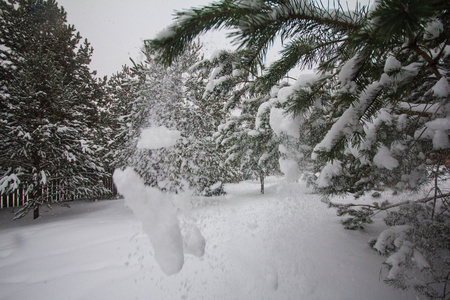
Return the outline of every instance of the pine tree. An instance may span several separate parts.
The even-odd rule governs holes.
[[[202,62],[209,66],[209,78],[203,98],[210,103],[225,103],[221,109],[228,112],[223,123],[219,125],[215,138],[220,148],[225,151],[225,163],[229,170],[239,171],[241,179],[250,179],[259,178],[261,185],[261,193],[264,193],[264,177],[279,173],[278,163],[279,155],[278,148],[279,142],[269,125],[269,117],[271,105],[269,96],[265,94],[251,94],[250,92],[254,87],[254,80],[248,79],[248,71],[242,66],[240,61],[241,53],[235,52],[221,51],[209,61]],[[218,102],[217,99],[224,99]]]
[[[449,262],[437,258],[449,255],[447,231],[443,230],[450,217],[448,197],[439,186],[440,178],[448,176],[447,163],[450,149],[448,120],[450,113],[448,107],[450,88],[448,77],[449,68],[450,22],[447,0],[422,1],[418,0],[378,0],[370,9],[358,6],[354,11],[348,11],[337,1],[335,7],[326,7],[322,2],[302,0],[264,0],[242,1],[224,0],[211,5],[177,13],[177,22],[163,38],[153,40],[152,44],[160,50],[161,59],[168,64],[182,52],[192,40],[205,31],[217,28],[229,28],[243,52],[241,59],[249,72],[260,69],[268,49],[277,37],[282,39],[283,45],[280,59],[271,65],[256,82],[257,92],[268,92],[294,67],[318,66],[316,79],[306,85],[296,82],[288,97],[278,92],[277,98],[287,98],[283,109],[293,112],[299,120],[302,152],[311,158],[313,173],[319,173],[318,178],[312,180],[322,193],[352,193],[356,196],[373,189],[417,189],[432,179],[434,196],[396,205],[387,203],[338,206],[340,214],[349,214],[350,218],[344,221],[347,228],[357,228],[370,221],[375,213],[400,207],[401,213],[386,220],[388,225],[415,228],[401,233],[406,238],[399,240],[397,229],[392,228],[378,239],[382,245],[386,237],[397,240],[387,261],[391,268],[388,280],[397,286],[405,287],[409,282],[431,297],[447,298],[446,288],[449,284]],[[421,281],[413,278],[405,284],[407,269],[434,274]],[[432,232],[434,227],[442,235],[433,237],[425,232]],[[420,219],[414,214],[420,210]],[[427,238],[432,248],[427,248]],[[386,255],[379,246],[375,248]]]
[[[59,203],[63,200],[54,194],[61,192],[72,197],[81,195],[88,196],[102,191],[101,179],[103,168],[96,153],[97,146],[95,141],[99,132],[96,126],[98,115],[95,104],[104,95],[88,67],[92,49],[87,41],[80,43],[81,37],[72,26],[66,24],[66,12],[53,1],[20,0],[16,1],[1,1],[0,21],[2,30],[0,34],[0,55],[2,62],[0,66],[1,96],[1,123],[0,131],[2,142],[1,149],[1,193],[11,192],[24,184],[29,200],[16,216],[21,217],[33,209],[35,218],[39,216],[39,207],[44,204]]]
[[[142,87],[142,80],[138,75],[141,69],[139,65],[135,64],[131,67],[124,65],[121,71],[111,76],[107,82],[106,86],[107,102],[105,106],[105,122],[110,129],[107,136],[107,150],[105,157],[111,168],[118,168],[126,166],[135,146],[136,139],[139,135],[140,129],[143,125],[147,111],[144,107],[139,106],[139,110],[133,110],[135,103],[137,91]]]

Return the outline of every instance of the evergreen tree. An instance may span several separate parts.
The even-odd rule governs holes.
[[[29,200],[16,216],[21,217],[33,209],[35,218],[39,216],[39,206],[44,204],[59,203],[62,199],[55,194],[62,192],[67,195],[88,196],[102,191],[101,178],[103,168],[96,153],[99,130],[96,126],[98,115],[95,104],[103,97],[102,91],[93,75],[88,68],[92,49],[87,41],[80,43],[81,37],[72,26],[66,24],[66,13],[63,8],[59,8],[55,1],[20,0],[16,1],[0,1],[0,20],[0,56],[2,61],[0,66],[1,104],[1,117],[0,132],[2,143],[0,150],[1,154],[0,183],[2,193],[12,192],[24,184]]]
[[[448,174],[447,164],[450,146],[449,137],[449,105],[450,86],[448,81],[450,33],[449,4],[447,0],[422,1],[418,0],[377,0],[370,9],[358,6],[355,11],[346,11],[338,1],[335,7],[327,7],[320,2],[303,0],[256,0],[250,1],[224,0],[212,5],[177,13],[177,22],[164,37],[151,41],[161,52],[161,59],[168,64],[184,50],[188,44],[201,33],[216,28],[231,28],[235,39],[243,50],[242,60],[250,73],[260,68],[268,49],[278,37],[284,42],[280,57],[255,84],[260,92],[269,91],[294,67],[318,66],[316,79],[305,85],[301,83],[287,95],[278,93],[277,98],[287,98],[284,109],[294,112],[299,121],[304,156],[311,157],[314,171],[321,173],[314,181],[319,191],[326,193],[352,193],[356,196],[373,189],[416,189],[433,179],[432,197],[395,205],[390,203],[339,206],[339,212],[352,216],[344,222],[347,228],[356,228],[371,220],[374,213],[400,207],[400,214],[389,213],[391,218],[385,221],[391,226],[407,226],[408,230],[391,228],[379,238],[379,243],[373,246],[382,253],[391,255],[386,263],[392,267],[388,280],[397,286],[413,285],[432,297],[447,298],[446,288],[449,284],[450,261],[438,257],[449,257],[448,231],[442,230],[450,217],[448,197],[439,187],[440,178]],[[421,279],[402,276],[408,271],[422,273]],[[388,251],[379,245],[396,240]],[[425,234],[433,228],[440,232],[438,236]],[[424,276],[430,269],[432,276]]]
[[[116,112],[120,121],[120,128],[116,131],[112,146],[112,153],[120,153],[117,157],[115,166],[120,167],[128,165],[133,166],[147,184],[154,186],[166,191],[175,192],[188,189],[192,189],[198,193],[208,195],[214,193],[210,187],[219,184],[216,193],[222,189],[223,177],[223,170],[220,153],[216,149],[212,136],[216,123],[222,117],[219,111],[214,117],[210,106],[203,103],[201,97],[204,93],[205,81],[201,70],[195,70],[190,67],[199,61],[198,51],[200,46],[194,46],[191,51],[185,54],[179,61],[168,69],[155,60],[154,51],[148,47],[144,47],[143,52],[146,56],[146,61],[113,78],[117,83],[109,82],[116,85],[112,98],[120,100],[124,105],[118,105],[125,110]],[[163,126],[171,130],[176,130],[180,132],[182,137],[173,147],[156,149],[143,149],[138,147],[138,141],[144,128]],[[120,144],[127,146],[120,148]]]
[[[268,175],[277,174],[279,170],[278,165],[279,154],[278,149],[279,142],[269,125],[269,117],[271,105],[269,96],[264,94],[258,95],[249,93],[254,87],[254,81],[248,79],[248,71],[242,67],[240,59],[241,53],[237,52],[233,53],[222,51],[210,60],[206,62],[209,66],[209,78],[203,98],[209,103],[222,103],[216,99],[222,99],[225,104],[221,109],[228,112],[227,116],[219,126],[215,138],[220,148],[225,150],[225,163],[230,171],[239,171],[241,179],[259,178],[261,185],[261,193],[264,193],[264,178]]]
[[[107,136],[107,151],[105,158],[113,169],[126,166],[135,146],[136,140],[140,133],[140,129],[143,125],[147,111],[145,107],[139,105],[139,103],[135,103],[137,91],[142,87],[142,79],[137,75],[141,72],[140,66],[135,64],[133,67],[123,66],[121,71],[111,76],[106,85],[107,103],[105,107],[105,119],[104,123],[108,124],[110,129]],[[132,108],[136,105],[137,109]]]

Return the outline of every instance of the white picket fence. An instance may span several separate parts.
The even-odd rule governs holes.
[[[51,202],[60,202],[71,201],[84,198],[86,197],[80,193],[78,195],[65,192],[64,187],[58,182],[54,181],[43,188],[43,194],[48,196],[47,197],[46,201]],[[18,207],[24,205],[28,200],[28,196],[26,193],[26,184],[11,193],[2,195],[1,194],[0,208],[7,208]],[[103,183],[108,192],[107,194],[96,197],[96,199],[108,197],[112,197],[116,196],[117,192],[111,176],[103,180]]]

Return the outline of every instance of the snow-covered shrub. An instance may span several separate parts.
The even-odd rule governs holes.
[[[450,213],[448,204],[443,205],[432,218],[433,207],[432,203],[419,203],[411,202],[400,207],[398,211],[389,211],[385,219],[386,225],[391,226],[382,232],[372,247],[382,254],[388,256],[386,261],[389,271],[386,281],[395,286],[402,288],[413,287],[430,297],[436,299],[445,299],[449,296],[450,276]]]

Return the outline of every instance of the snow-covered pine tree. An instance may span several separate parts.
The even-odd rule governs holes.
[[[145,121],[147,112],[146,108],[134,102],[139,98],[135,96],[137,92],[141,87],[144,81],[138,75],[141,71],[141,66],[135,64],[132,66],[123,66],[122,70],[111,76],[108,80],[106,86],[107,101],[105,109],[105,121],[110,129],[107,138],[107,152],[105,156],[106,161],[108,161],[111,168],[118,168],[126,166],[127,162],[136,146],[136,140]],[[133,110],[134,105],[139,109]]]
[[[66,12],[55,1],[19,0],[17,1],[0,1],[0,57],[1,115],[0,132],[2,143],[0,147],[0,185],[2,193],[7,193],[25,186],[28,201],[15,217],[22,217],[33,209],[35,218],[39,216],[39,207],[44,204],[60,203],[64,199],[56,196],[61,193],[71,198],[76,195],[90,196],[103,191],[101,180],[104,170],[96,152],[97,146],[94,141],[98,137],[96,101],[104,96],[88,67],[92,49],[87,41],[80,43],[81,37],[72,26],[66,24]]]
[[[242,52],[217,51],[210,60],[205,60],[198,64],[197,68],[206,69],[209,77],[202,100],[210,105],[212,110],[226,112],[226,116],[215,135],[215,140],[221,150],[225,151],[225,162],[229,175],[234,174],[227,180],[233,180],[236,175],[236,170],[241,178],[259,178],[261,183],[261,193],[264,193],[264,179],[267,175],[278,173],[278,143],[268,123],[270,107],[266,104],[270,97],[263,95],[251,95],[250,91],[254,88],[251,72],[241,62]]]
[[[370,9],[358,6],[354,11],[348,11],[338,0],[332,8],[319,1],[297,0],[277,1],[267,0],[225,0],[206,6],[177,13],[177,22],[170,29],[171,33],[151,42],[161,51],[161,58],[169,64],[201,33],[216,28],[228,28],[234,30],[235,39],[248,54],[241,58],[250,67],[257,67],[265,57],[268,48],[278,36],[284,41],[280,59],[270,66],[266,74],[258,80],[257,85],[262,91],[268,91],[294,67],[319,66],[317,80],[292,94],[289,105],[301,120],[302,128],[315,133],[312,141],[303,141],[309,148],[316,170],[320,174],[315,182],[320,191],[326,193],[353,193],[357,196],[371,189],[416,189],[433,179],[432,197],[396,204],[376,204],[340,206],[339,211],[353,216],[344,222],[348,228],[356,228],[365,222],[370,222],[373,213],[399,208],[399,214],[390,213],[387,224],[394,225],[379,237],[379,243],[373,244],[377,250],[390,256],[386,263],[390,266],[389,282],[401,287],[414,286],[431,297],[448,298],[450,263],[448,224],[450,217],[449,195],[442,191],[439,182],[443,175],[448,175],[449,139],[449,113],[448,105],[450,90],[448,75],[449,70],[450,22],[447,0],[422,1],[418,0],[377,0]],[[438,235],[431,235],[433,228],[437,229]],[[316,130],[311,130],[316,123],[320,125]],[[384,242],[389,251],[382,247]]]

